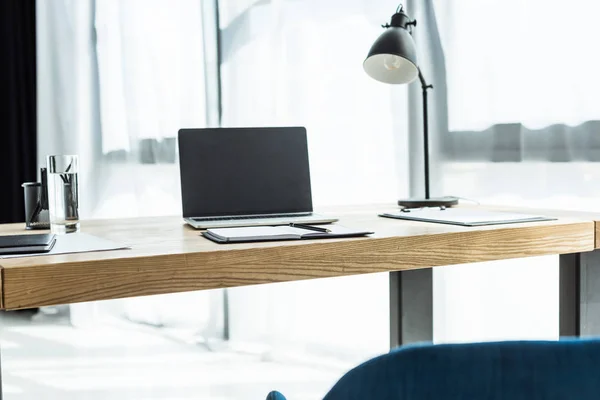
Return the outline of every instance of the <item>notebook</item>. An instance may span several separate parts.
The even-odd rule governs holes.
[[[219,228],[209,229],[202,233],[203,236],[218,243],[237,243],[267,241],[290,240],[355,237],[363,236],[374,233],[372,232],[352,229],[338,225],[327,225],[327,229],[331,232],[319,232],[297,227],[285,226],[267,226],[245,227]]]
[[[383,217],[410,220],[467,226],[477,226],[531,222],[548,221],[557,219],[538,215],[486,210],[475,208],[450,208],[442,209],[435,207],[430,208],[414,209],[392,213],[379,214]]]
[[[52,249],[56,241],[55,234],[32,234],[30,235],[18,235],[0,236],[0,255],[31,253],[47,253]]]

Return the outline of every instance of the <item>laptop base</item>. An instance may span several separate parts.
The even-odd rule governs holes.
[[[252,218],[244,219],[237,217],[229,219],[223,218],[212,220],[206,220],[191,218],[184,218],[185,222],[196,229],[220,228],[229,227],[264,226],[290,225],[290,223],[313,224],[326,224],[338,221],[338,218],[331,218],[316,214],[310,214],[312,215],[300,216],[276,217]]]

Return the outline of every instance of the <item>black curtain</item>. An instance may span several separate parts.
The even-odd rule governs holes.
[[[22,182],[35,181],[37,176],[36,111],[36,29],[35,0],[0,0],[0,223],[25,221]]]

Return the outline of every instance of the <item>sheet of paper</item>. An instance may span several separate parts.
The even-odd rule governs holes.
[[[52,250],[48,253],[34,254],[4,255],[0,257],[1,258],[9,258],[22,257],[39,256],[63,254],[98,251],[106,251],[111,250],[128,249],[129,247],[123,245],[112,241],[88,234],[80,232],[62,235],[56,235],[56,242]]]
[[[232,238],[243,238],[266,237],[274,236],[279,235],[285,235],[291,233],[284,230],[280,230],[281,227],[265,226],[258,226],[254,227],[243,227],[221,228],[214,228],[208,229],[208,231],[223,237]]]

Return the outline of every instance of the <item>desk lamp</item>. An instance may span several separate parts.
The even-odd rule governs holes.
[[[427,83],[418,66],[415,44],[409,27],[416,26],[416,20],[411,20],[403,10],[402,5],[399,5],[389,24],[382,25],[386,30],[373,44],[363,65],[365,71],[369,76],[378,81],[389,84],[409,84],[418,77],[421,83],[423,104],[423,124],[425,199],[407,199],[399,200],[398,204],[405,208],[449,206],[458,204],[458,198],[450,197],[430,198],[428,117],[427,91],[434,87]]]

